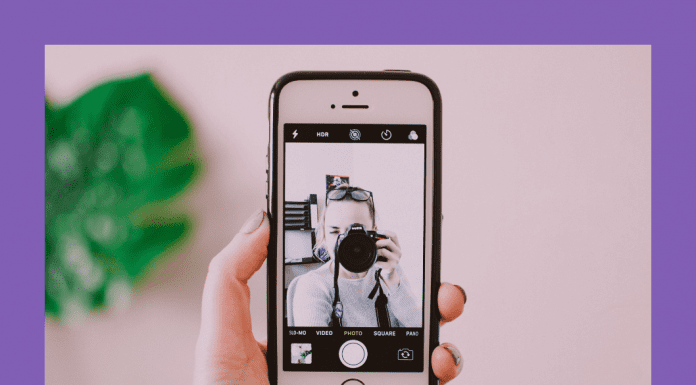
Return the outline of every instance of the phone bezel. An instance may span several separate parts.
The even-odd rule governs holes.
[[[427,375],[429,384],[437,384],[437,379],[433,374],[429,359],[433,351],[439,344],[439,313],[437,309],[437,295],[440,283],[441,195],[441,99],[439,90],[432,80],[423,75],[414,73],[382,71],[374,72],[291,72],[279,79],[272,89],[269,102],[269,124],[268,173],[268,211],[271,222],[271,236],[268,248],[267,278],[268,300],[268,350],[267,357],[270,382],[278,383],[278,336],[283,326],[278,324],[278,304],[282,308],[283,301],[278,302],[277,286],[279,281],[277,255],[278,227],[277,202],[279,195],[278,171],[282,170],[278,163],[280,139],[278,129],[279,125],[280,97],[281,91],[292,82],[304,80],[389,80],[410,81],[420,83],[428,89],[433,101],[432,128],[428,146],[432,143],[432,155],[426,158],[432,160],[431,174],[427,184],[431,185],[430,206],[425,209],[432,209],[432,214],[425,224],[432,230],[426,239],[430,238],[430,284],[429,297],[430,311],[428,336]],[[367,373],[371,376],[400,377],[397,373]],[[326,372],[301,372],[305,379],[307,374],[313,376],[326,375]],[[351,376],[350,372],[339,372],[347,380]]]

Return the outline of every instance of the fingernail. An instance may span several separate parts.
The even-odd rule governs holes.
[[[447,345],[443,347],[448,350],[452,356],[455,362],[455,364],[458,368],[461,361],[461,355],[458,350],[453,346],[451,345]]]
[[[456,287],[460,290],[464,297],[464,304],[466,304],[467,300],[467,296],[463,288],[458,285],[453,285]]]
[[[257,210],[244,224],[240,230],[240,233],[250,234],[259,228],[263,222],[266,214],[263,210]]]

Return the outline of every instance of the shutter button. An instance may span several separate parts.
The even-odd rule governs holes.
[[[341,361],[346,367],[351,368],[357,368],[363,365],[366,361],[368,353],[366,348],[364,344],[357,340],[349,340],[342,345],[339,350],[339,357]]]

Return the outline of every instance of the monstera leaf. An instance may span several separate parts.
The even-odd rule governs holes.
[[[60,108],[52,106],[47,98],[45,107],[46,137],[45,154],[46,274],[45,311],[49,316],[70,317],[99,307],[126,303],[133,286],[144,274],[156,259],[180,243],[190,229],[191,223],[187,216],[175,209],[176,196],[192,181],[200,167],[189,123],[180,110],[148,73],[133,78],[111,81],[90,90],[68,105]]]

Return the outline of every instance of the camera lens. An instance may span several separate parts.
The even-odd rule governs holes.
[[[353,224],[351,228],[341,235],[337,241],[335,252],[337,258],[340,264],[347,270],[356,273],[367,271],[373,266],[377,259],[377,249],[375,241],[364,229],[363,225]]]
[[[331,107],[333,109],[335,109],[335,104],[332,104]]]
[[[377,252],[374,241],[369,236],[358,234],[354,234],[346,237],[341,244],[338,251],[338,257],[341,265],[348,270],[355,273],[367,271],[376,262]]]
[[[353,91],[352,95],[355,97],[357,97],[359,94],[357,90],[356,90],[354,91]]]

